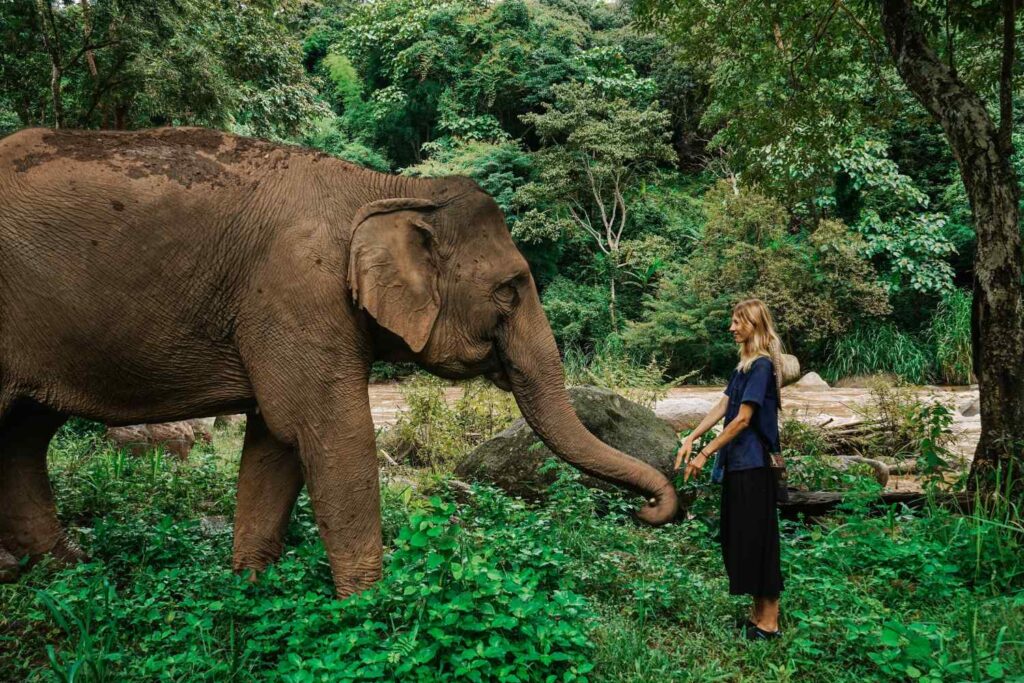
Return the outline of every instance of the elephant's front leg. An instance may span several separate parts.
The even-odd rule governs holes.
[[[382,577],[382,545],[379,479],[374,431],[365,383],[358,396],[332,396],[319,406],[318,419],[309,422],[298,431],[299,449],[306,483],[321,536],[325,545],[338,596],[344,597],[367,588]],[[324,415],[322,411],[324,405],[337,408]]]
[[[237,489],[237,502],[234,527],[233,567],[235,571],[250,570],[250,579],[280,557],[284,536],[293,507],[303,483],[299,457],[296,449],[280,441],[270,432],[261,416],[253,411],[248,416]]]

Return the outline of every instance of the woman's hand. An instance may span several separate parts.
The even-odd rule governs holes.
[[[674,470],[678,470],[682,463],[683,458],[689,456],[692,451],[693,443],[691,436],[686,436],[677,452],[674,466]]]
[[[688,480],[691,476],[696,476],[700,471],[706,462],[707,461],[707,457],[702,451],[688,462],[684,472],[684,482]]]

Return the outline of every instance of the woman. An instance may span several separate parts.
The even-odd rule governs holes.
[[[776,506],[776,485],[769,463],[769,452],[779,452],[777,412],[781,405],[781,344],[768,309],[760,299],[747,299],[735,305],[729,329],[738,345],[740,360],[721,399],[690,435],[685,438],[677,454],[675,469],[679,468],[684,457],[690,456],[694,441],[725,417],[725,426],[720,434],[687,462],[684,481],[697,474],[704,466],[710,453],[718,450],[713,480],[722,480],[721,522],[722,554],[729,579],[730,595],[749,594],[753,599],[750,617],[745,626],[745,635],[749,640],[778,638],[779,597],[783,587],[780,563],[780,545]]]

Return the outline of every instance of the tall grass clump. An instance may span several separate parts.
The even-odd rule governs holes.
[[[60,430],[50,446],[49,468],[58,507],[63,518],[75,526],[90,526],[105,517],[152,520],[168,514],[180,518],[196,514],[223,515],[233,510],[235,492],[234,479],[238,462],[199,444],[192,450],[187,463],[154,449],[138,456],[114,448],[102,438],[102,431],[71,422]]]
[[[448,397],[445,391],[452,386],[448,382],[424,373],[419,373],[401,385],[401,392],[407,405],[399,414],[394,425],[384,433],[380,441],[380,448],[392,457],[409,464],[429,467],[436,472],[449,472],[474,447],[506,428],[520,415],[512,395],[497,388],[488,381],[479,378],[456,385],[463,390],[459,397]]]
[[[845,376],[884,373],[892,373],[912,384],[921,384],[926,382],[932,369],[932,363],[928,348],[914,337],[890,323],[856,327],[830,344],[828,355],[821,374],[826,380],[833,382]]]
[[[563,363],[567,384],[571,386],[592,385],[618,392],[639,404],[652,408],[657,401],[667,395],[669,389],[697,372],[692,372],[669,382],[665,380],[667,365],[659,362],[654,355],[646,358],[626,350],[619,337],[613,335],[595,345],[593,351],[587,352],[578,346],[570,345],[565,349]]]
[[[971,323],[972,293],[963,289],[954,289],[939,302],[929,327],[928,338],[934,352],[936,372],[941,383],[963,385],[972,383],[972,358]]]

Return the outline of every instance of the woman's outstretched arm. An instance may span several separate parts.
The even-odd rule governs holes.
[[[717,404],[713,406],[695,429],[688,435],[684,439],[677,453],[675,465],[675,469],[679,469],[683,459],[690,455],[694,441],[709,430],[723,418],[726,413],[728,404],[728,395],[723,394]]]
[[[698,472],[703,466],[708,458],[707,454],[719,449],[730,442],[741,432],[748,427],[753,416],[756,406],[750,403],[742,403],[738,413],[712,441],[703,448],[701,452],[688,462],[684,475],[684,481]]]

